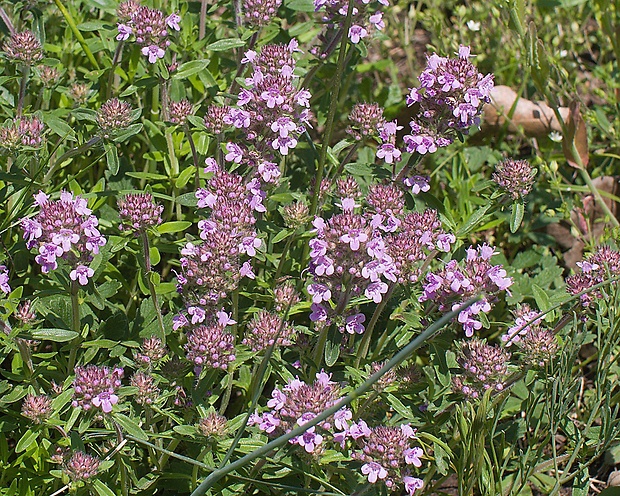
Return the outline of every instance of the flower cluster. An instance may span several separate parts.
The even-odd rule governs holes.
[[[487,390],[502,391],[505,387],[505,382],[508,376],[508,362],[511,356],[509,352],[499,347],[490,345],[476,338],[462,343],[458,358],[458,362],[462,368],[462,374],[453,377],[453,388],[468,398],[476,399],[481,397]]]
[[[532,188],[537,171],[525,160],[518,160],[508,159],[498,163],[495,167],[495,171],[492,175],[492,180],[515,201],[523,198],[528,195]]]
[[[99,408],[105,413],[111,413],[113,405],[117,404],[119,399],[115,393],[121,384],[121,380],[124,374],[123,369],[118,367],[111,369],[105,366],[89,365],[85,367],[78,366],[75,370],[75,378],[73,382],[73,387],[74,391],[72,405],[75,408],[79,406],[85,410],[89,410],[93,407]]]
[[[153,197],[150,193],[140,193],[136,194],[129,194],[117,200],[117,204],[122,223],[119,227],[122,230],[137,233],[145,232],[148,228],[156,226],[162,223],[161,215],[164,209],[163,205],[158,205],[154,202]]]
[[[29,419],[36,424],[40,424],[46,421],[51,415],[53,411],[51,399],[45,395],[36,395],[28,394],[25,398],[22,404],[22,415]]]
[[[14,33],[8,41],[3,46],[4,51],[7,58],[15,62],[20,62],[26,65],[31,66],[43,59],[44,55],[41,43],[32,31],[26,30],[26,31]]]
[[[435,152],[438,148],[449,145],[458,133],[465,134],[471,126],[478,124],[483,104],[490,102],[490,93],[493,87],[493,76],[489,74],[483,76],[469,60],[472,56],[469,47],[461,46],[458,52],[458,57],[453,59],[441,57],[434,53],[428,59],[426,68],[419,77],[420,87],[411,89],[407,99],[408,106],[416,105],[417,113],[410,123],[412,132],[403,138],[408,152],[423,154]]]
[[[201,433],[206,437],[220,437],[224,435],[227,430],[227,418],[214,412],[210,412],[207,416],[200,419],[198,427]]]
[[[258,53],[251,50],[245,53],[245,57],[241,62],[252,65],[252,74],[246,81],[246,87],[240,90],[237,102],[238,108],[231,108],[223,121],[242,131],[247,141],[254,144],[255,151],[248,150],[235,143],[227,143],[226,160],[238,163],[247,163],[254,166],[270,169],[279,176],[279,171],[274,170],[275,165],[270,159],[274,150],[285,156],[297,145],[299,136],[304,133],[311,117],[309,107],[311,94],[307,89],[298,87],[298,77],[294,75],[296,64],[293,54],[298,50],[296,41],[292,40],[288,45],[264,45]],[[272,182],[265,175],[261,173],[265,182]]]
[[[8,283],[9,281],[9,275],[7,269],[5,265],[0,265],[0,289],[3,293],[8,294],[11,292],[11,288]]]
[[[254,28],[258,28],[269,23],[272,18],[276,15],[278,9],[282,3],[282,0],[244,0],[242,5],[245,20],[248,25]]]
[[[375,155],[389,164],[400,161],[402,153],[396,145],[396,133],[403,127],[398,125],[396,121],[386,121],[383,116],[383,109],[376,104],[356,104],[350,114],[349,119],[350,124],[346,131],[357,141],[372,138],[378,139],[380,142]]]
[[[356,0],[353,5],[351,26],[348,33],[351,43],[357,44],[363,39],[369,36],[369,29],[382,31],[386,25],[383,19],[383,14],[378,8],[370,9],[371,0]],[[322,20],[332,26],[337,26],[342,24],[347,15],[349,2],[345,0],[314,0],[315,11],[322,11],[323,15]],[[375,2],[384,6],[389,6],[388,0],[379,0]]]
[[[58,268],[57,258],[64,258],[73,269],[70,273],[71,280],[78,281],[80,285],[86,285],[89,278],[94,275],[93,269],[86,265],[92,260],[93,256],[99,253],[99,249],[106,244],[106,240],[97,229],[98,221],[88,208],[86,200],[78,196],[74,198],[72,193],[63,190],[58,201],[49,200],[49,196],[40,191],[34,196],[36,205],[40,207],[39,213],[33,219],[23,218],[21,222],[27,249],[38,248],[38,254],[35,258],[36,262],[42,267],[42,272],[47,273]]]
[[[97,121],[103,138],[110,138],[114,133],[127,128],[133,120],[133,114],[131,105],[116,98],[112,98],[101,105],[100,109],[97,115]]]
[[[154,337],[144,339],[139,351],[135,353],[134,359],[142,366],[149,368],[159,363],[167,354],[167,350],[160,338]]]
[[[243,339],[242,343],[250,348],[255,352],[261,351],[274,345],[281,346],[289,346],[291,343],[290,338],[293,333],[293,328],[291,324],[285,321],[276,314],[261,309],[257,314],[248,324],[245,338]]]
[[[506,334],[501,337],[506,346],[510,346],[514,344],[518,344],[523,336],[529,332],[534,326],[539,326],[541,322],[542,317],[539,312],[532,310],[528,304],[523,304],[514,311],[515,320],[514,325],[509,328]]]
[[[229,363],[235,360],[234,336],[225,329],[225,325],[218,322],[210,325],[199,325],[193,328],[187,335],[187,342],[184,346],[187,359],[200,368],[206,367],[216,369],[226,370]]]
[[[186,99],[183,99],[179,101],[171,101],[168,109],[170,122],[176,125],[184,125],[186,122],[188,117],[193,115],[194,113],[193,107],[190,101]]]
[[[334,215],[328,220],[316,218],[314,224],[317,237],[310,241],[310,272],[313,278],[307,289],[313,300],[311,321],[327,321],[331,313],[339,315],[351,299],[363,294],[376,303],[380,303],[388,292],[390,283],[407,283],[417,281],[425,261],[436,250],[448,252],[455,239],[453,235],[445,233],[435,211],[404,213],[405,204],[403,192],[397,186],[380,184],[370,186],[366,200],[368,205],[362,213],[354,213],[359,206],[356,202],[360,195],[358,186],[352,179],[339,181],[338,185],[343,213]],[[351,333],[363,333],[365,318],[361,313],[345,316],[341,330]]]
[[[22,117],[13,122],[9,122],[0,128],[0,148],[7,150],[9,152],[13,152],[22,147],[39,148],[42,144],[44,125],[42,121],[36,117]]]
[[[160,391],[156,384],[155,380],[153,376],[144,372],[138,371],[130,378],[130,385],[137,389],[135,397],[137,403],[141,405],[151,405],[156,400],[159,395]]]
[[[271,410],[260,415],[256,413],[250,416],[249,425],[258,425],[261,430],[273,436],[289,432],[295,428],[308,422],[328,408],[337,403],[340,398],[340,388],[337,383],[331,381],[331,376],[322,371],[316,374],[316,381],[310,385],[296,378],[290,381],[281,390],[277,388],[272,391],[272,398],[268,401],[267,405]],[[339,430],[346,430],[348,426],[348,420],[352,418],[351,411],[344,407],[333,416],[315,426],[311,427],[300,436],[292,438],[289,442],[301,446],[309,453],[314,453],[323,442],[324,436],[320,433],[336,435],[334,427]]]
[[[215,316],[220,311],[220,303],[237,287],[241,277],[255,278],[250,262],[241,262],[241,255],[255,256],[262,243],[253,227],[255,222],[254,211],[263,212],[265,208],[262,203],[264,196],[257,178],[245,183],[242,176],[214,168],[212,177],[208,180],[206,188],[200,188],[196,193],[199,208],[211,208],[209,218],[199,221],[198,226],[203,241],[199,244],[188,243],[181,251],[181,272],[178,276],[178,291],[183,294],[189,316],[180,313],[175,319],[174,329],[189,324],[189,318],[193,325],[204,322],[206,318]]]
[[[358,103],[353,108],[349,116],[349,125],[346,130],[356,141],[360,141],[366,139],[378,136],[380,130],[386,122],[383,115],[384,109],[377,104]]]
[[[84,481],[92,478],[96,476],[99,470],[100,460],[96,457],[92,456],[80,451],[77,451],[70,457],[64,460],[62,470],[72,481]]]
[[[566,280],[566,285],[568,293],[572,295],[576,295],[602,282],[611,277],[620,275],[620,252],[607,246],[600,248],[594,253],[581,262],[576,263],[582,269],[580,273],[569,276]],[[601,290],[592,290],[580,296],[580,300],[584,308],[588,308],[593,302],[602,297]]]
[[[149,59],[149,63],[154,63],[165,56],[165,51],[171,43],[168,38],[170,29],[180,32],[180,24],[181,18],[178,14],[174,13],[166,17],[162,11],[144,6],[133,0],[129,0],[120,5],[117,11],[117,15],[119,19],[117,41],[127,41],[130,37],[135,34],[135,42],[142,47],[140,52]]]
[[[441,313],[456,309],[469,299],[477,295],[482,295],[481,299],[460,312],[458,316],[458,321],[462,326],[467,337],[471,337],[475,330],[482,328],[482,323],[476,317],[480,312],[487,313],[491,310],[491,304],[496,298],[497,293],[507,290],[513,282],[501,265],[491,265],[490,260],[495,252],[494,248],[485,244],[476,249],[472,247],[467,249],[466,259],[460,264],[455,260],[451,260],[440,272],[428,274],[423,289],[423,293],[419,298],[419,302],[430,301],[437,305]]]
[[[418,468],[422,465],[421,457],[423,453],[422,449],[413,445],[415,438],[415,430],[408,424],[403,424],[399,427],[381,426],[370,428],[361,420],[352,433],[352,437],[356,440],[358,450],[352,452],[351,457],[362,462],[361,473],[367,476],[369,482],[373,484],[381,481],[392,492],[405,490],[407,494],[412,495],[419,489],[423,488],[423,481],[411,475],[411,466]]]

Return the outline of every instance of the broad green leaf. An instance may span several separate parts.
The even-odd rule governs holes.
[[[107,143],[103,146],[106,152],[106,156],[107,166],[112,176],[114,176],[118,173],[119,169],[119,161],[118,154],[116,146],[112,143]]]
[[[148,440],[148,436],[135,421],[124,415],[119,413],[113,415],[114,420],[119,424],[126,433],[139,439]]]
[[[204,50],[217,51],[227,51],[236,48],[244,46],[246,42],[238,38],[229,38],[225,39],[219,40],[207,46]]]
[[[92,482],[92,487],[98,496],[116,496],[116,493],[109,488],[99,479],[95,479],[93,483]]]
[[[186,221],[172,221],[159,225],[156,230],[161,234],[168,233],[174,233],[184,231],[192,226],[192,222]]]
[[[208,65],[210,61],[207,59],[200,60],[195,60],[187,62],[181,65],[177,71],[173,73],[172,78],[175,79],[186,79],[191,76],[205,69]]]
[[[38,433],[31,430],[28,430],[21,438],[16,445],[15,450],[18,454],[26,450],[35,442],[38,437]]]
[[[524,215],[525,208],[523,202],[517,202],[512,204],[511,210],[510,225],[510,229],[512,233],[517,232],[522,222]]]
[[[42,328],[40,329],[31,330],[29,334],[32,339],[43,341],[64,342],[70,341],[74,339],[78,336],[78,333],[75,331],[65,329],[55,328]]]

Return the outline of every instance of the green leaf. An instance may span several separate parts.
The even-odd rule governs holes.
[[[174,233],[184,231],[189,228],[192,224],[192,222],[186,221],[172,221],[159,225],[156,230],[161,234],[168,233]]]
[[[75,331],[57,328],[44,328],[40,329],[31,330],[29,334],[31,339],[43,341],[64,342],[70,341],[74,339],[78,336],[78,333]]]
[[[276,235],[272,240],[272,243],[275,244],[287,238],[292,234],[294,233],[294,230],[288,229],[284,229],[279,232]]]
[[[113,141],[118,143],[126,141],[129,138],[137,134],[142,130],[143,126],[140,122],[129,126],[125,129],[119,132],[113,139]]]
[[[110,171],[112,176],[114,176],[118,173],[119,169],[119,161],[118,154],[116,146],[112,143],[105,143],[104,147],[106,154],[107,167]]]
[[[172,74],[172,79],[179,79],[183,80],[205,69],[208,65],[210,61],[207,59],[203,59],[201,60],[195,60],[187,62],[181,65],[177,71]]]
[[[136,438],[144,440],[148,440],[148,435],[142,430],[138,424],[128,417],[122,414],[118,413],[113,416],[115,420],[122,428],[126,433]]]
[[[313,0],[290,0],[285,2],[285,6],[290,9],[294,11],[301,12],[315,12],[315,6]]]
[[[63,120],[57,116],[52,114],[47,114],[43,119],[46,125],[56,134],[64,138],[66,137],[69,138],[74,139],[74,132],[72,128]]]
[[[515,233],[519,228],[522,222],[524,215],[525,208],[523,202],[517,202],[512,204],[511,214],[510,221],[510,229],[512,233]]]
[[[197,207],[198,200],[195,195],[195,193],[186,193],[179,196],[175,199],[176,202],[183,206],[193,207]]]
[[[475,211],[471,216],[459,230],[458,229],[457,237],[461,237],[468,234],[475,229],[476,225],[484,218],[488,211],[491,207],[491,204],[488,204]]]
[[[325,346],[324,354],[326,366],[330,367],[335,364],[339,357],[341,344],[342,344],[342,335],[336,330],[332,328],[329,333]]]
[[[22,452],[26,450],[35,442],[38,437],[38,432],[33,431],[29,430],[21,437],[14,450],[18,453]]]
[[[532,284],[532,293],[539,309],[543,312],[545,312],[550,309],[552,305],[551,305],[549,297],[546,291],[545,291],[539,286],[535,284]]]
[[[95,479],[92,483],[92,487],[96,493],[100,496],[116,496],[116,493],[109,488],[99,479]]]
[[[194,176],[195,170],[194,165],[186,168],[180,173],[175,182],[175,186],[180,189],[184,188],[190,179]]]
[[[244,46],[246,42],[238,38],[229,38],[225,39],[219,40],[207,46],[204,50],[217,51],[227,51],[236,48]]]

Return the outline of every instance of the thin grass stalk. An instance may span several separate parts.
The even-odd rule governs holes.
[[[62,14],[64,18],[83,50],[85,55],[96,70],[99,70],[99,65],[88,47],[84,38],[77,26],[77,25],[71,14],[65,6],[61,0],[54,0],[54,2]]]
[[[468,308],[473,304],[480,300],[481,296],[475,296],[454,310],[444,315],[414,339],[391,359],[388,363],[352,392],[334,405],[315,417],[309,422],[290,431],[237,460],[212,472],[190,496],[204,496],[221,478],[238,469],[245,466],[254,459],[262,457],[271,451],[283,445],[293,438],[302,435],[305,431],[330,417],[342,408],[348,405],[363,394],[370,390],[375,383],[386,373],[404,361],[410,354],[436,335],[460,312]]]

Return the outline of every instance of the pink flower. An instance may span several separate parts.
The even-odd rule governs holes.
[[[401,156],[401,151],[392,144],[388,143],[385,143],[378,148],[376,154],[377,157],[386,161],[386,163],[391,164],[400,160]]]
[[[361,470],[362,474],[367,475],[369,483],[376,483],[378,479],[385,479],[388,474],[387,470],[378,463],[374,462],[370,462],[362,466]]]
[[[179,23],[181,19],[180,15],[179,15],[175,13],[172,14],[166,18],[166,24],[172,29],[177,30],[175,31],[180,31],[180,28]]]
[[[354,315],[348,316],[345,321],[345,330],[350,334],[355,334],[353,333],[362,334],[365,329],[363,323],[366,319],[365,314],[359,313]]]
[[[403,482],[406,490],[409,496],[411,496],[415,493],[417,489],[422,489],[424,484],[421,479],[408,476],[403,477]]]
[[[128,39],[131,35],[133,32],[132,28],[128,25],[119,23],[117,26],[118,28],[118,34],[116,38],[117,41],[124,41]]]
[[[360,42],[360,40],[368,36],[368,31],[364,28],[358,25],[354,25],[350,27],[348,36],[352,43],[356,44]]]
[[[155,63],[159,59],[163,58],[165,55],[165,51],[158,46],[154,45],[149,45],[151,46],[146,46],[142,48],[141,53],[146,56],[148,56],[149,63]]]
[[[349,244],[351,250],[356,251],[360,248],[360,243],[366,242],[368,239],[368,235],[364,231],[357,229],[351,229],[348,233],[341,236],[340,239],[342,241]]]
[[[420,467],[422,464],[420,458],[423,454],[422,449],[418,447],[414,447],[404,451],[405,457],[405,462],[408,464],[412,464],[416,467]]]
[[[105,391],[96,396],[92,400],[92,404],[96,407],[100,407],[104,413],[111,413],[113,405],[117,404],[119,400],[118,396],[112,393]]]
[[[230,142],[226,144],[226,149],[228,152],[225,157],[226,161],[231,161],[238,164],[242,162],[243,156],[243,152],[241,148],[235,143]]]
[[[78,267],[70,272],[70,277],[72,281],[78,280],[80,285],[84,285],[88,284],[88,279],[94,275],[94,270],[91,268],[83,265],[79,265]]]
[[[370,299],[371,299],[377,304],[381,302],[383,297],[383,294],[387,293],[388,289],[388,285],[383,282],[380,281],[369,284],[365,291],[365,296]]]

